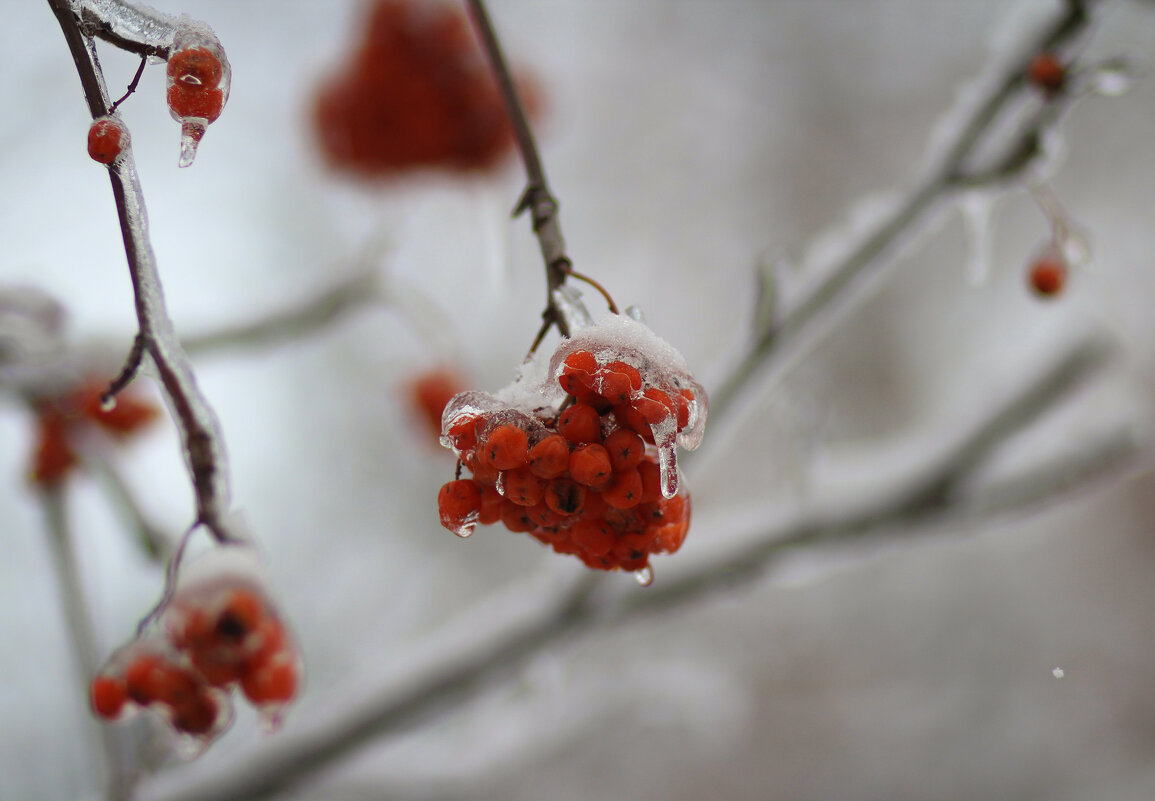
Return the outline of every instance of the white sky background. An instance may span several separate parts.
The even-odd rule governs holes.
[[[581,641],[540,659],[476,704],[363,752],[300,797],[371,797],[378,782],[408,798],[603,799],[1135,798],[1155,794],[1149,757],[1154,729],[1149,472],[1012,521],[967,526],[859,558],[807,564],[805,581],[776,582]],[[989,1],[492,0],[491,11],[512,61],[532,66],[546,90],[541,146],[573,260],[626,303],[641,303],[653,328],[681,350],[709,388],[720,380],[750,312],[753,262],[769,248],[797,253],[865,196],[914,181],[934,123],[987,60],[989,42],[1016,3]],[[827,495],[819,477],[850,463],[883,473],[896,452],[918,450],[986,398],[991,384],[1078,327],[1106,326],[1123,345],[1119,365],[1007,458],[1025,460],[1123,420],[1151,423],[1155,279],[1155,81],[1119,99],[1088,98],[1064,123],[1066,157],[1053,186],[1094,243],[1094,260],[1057,303],[1039,304],[1024,291],[1023,264],[1049,232],[1021,191],[996,207],[991,281],[979,289],[966,282],[967,238],[957,215],[901,262],[883,287],[761,407],[690,482],[697,520],[681,553],[656,561],[657,582],[736,537],[721,521]],[[537,327],[543,278],[527,222],[506,219],[522,184],[516,162],[489,179],[418,178],[373,190],[326,176],[314,153],[305,114],[312,89],[350,39],[357,2],[155,2],[210,22],[234,68],[230,101],[190,170],[177,170],[178,128],[163,105],[163,68],[153,66],[126,107],[166,292],[178,332],[193,333],[288,304],[350,271],[372,234],[393,243],[381,269],[438,298],[481,389],[506,384]],[[528,539],[491,528],[462,543],[436,524],[435,493],[453,465],[411,430],[397,388],[436,353],[388,309],[363,314],[306,343],[198,361],[200,383],[221,417],[235,475],[235,496],[268,552],[271,577],[305,649],[310,683],[288,727],[400,662],[424,635],[522,576],[577,570]],[[46,4],[0,0],[10,22],[0,32],[9,78],[0,84],[1,282],[40,285],[68,305],[76,339],[132,336],[131,299],[107,176],[85,155],[86,111],[67,50]],[[31,439],[27,416],[9,405],[0,414],[0,800],[75,798],[94,791],[98,762],[64,633],[38,512],[23,479]],[[119,520],[89,480],[78,480],[72,498],[92,611],[105,648],[125,638],[159,592],[161,575],[131,552]],[[172,432],[157,431],[125,451],[122,466],[150,514],[175,533],[191,520],[191,497]],[[1131,54],[1155,67],[1155,6],[1120,2],[1092,45],[1096,56]],[[235,750],[261,737],[248,717],[185,775],[204,775],[244,757]],[[102,49],[112,92],[130,80],[136,60]]]

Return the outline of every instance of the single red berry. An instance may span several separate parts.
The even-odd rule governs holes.
[[[88,134],[88,152],[91,158],[99,163],[107,165],[112,164],[121,154],[124,144],[127,140],[127,131],[120,121],[112,117],[102,117],[91,124]]]
[[[217,701],[210,693],[201,692],[174,706],[172,710],[172,725],[177,731],[196,736],[204,735],[211,731],[216,724],[219,714],[219,706]]]
[[[481,451],[481,463],[498,471],[510,470],[521,466],[526,463],[528,450],[528,436],[525,430],[515,425],[507,423],[499,426],[490,433]]]
[[[623,428],[615,431],[608,436],[603,443],[609,455],[612,467],[615,472],[626,470],[637,466],[643,457],[645,446],[644,442],[638,434],[631,430]]]
[[[1031,265],[1028,277],[1030,286],[1036,294],[1042,297],[1054,297],[1061,293],[1065,287],[1067,276],[1067,268],[1062,259],[1054,255],[1049,255],[1040,258]]]
[[[61,481],[79,460],[69,441],[68,421],[65,415],[53,408],[46,408],[37,415],[37,442],[33,460],[31,477],[34,482],[43,486],[53,485]]]
[[[614,549],[616,538],[613,532],[604,520],[581,520],[571,528],[571,539],[579,548],[589,555],[595,557],[600,557],[609,553]]]
[[[629,403],[633,395],[642,389],[642,378],[638,369],[623,361],[614,361],[606,364],[599,373],[597,391],[613,405]]]
[[[443,411],[451,399],[465,388],[456,371],[444,367],[440,367],[421,374],[408,384],[406,393],[411,407],[428,429],[434,433],[435,438],[441,434]]]
[[[241,688],[246,697],[254,704],[258,705],[274,703],[287,703],[296,695],[298,680],[296,666],[292,660],[286,657],[279,657],[272,660],[268,664],[246,673],[241,681]]]
[[[477,415],[462,415],[454,419],[447,429],[446,434],[455,449],[460,452],[471,450],[477,445],[477,428],[484,418]]]
[[[438,498],[439,515],[442,525],[449,530],[457,532],[475,522],[481,508],[481,492],[476,482],[470,479],[460,479],[446,483],[441,489]]]
[[[223,67],[218,57],[206,47],[194,46],[177,51],[170,56],[166,70],[168,77],[175,82],[190,87],[205,89],[213,89],[219,85],[223,74]]]
[[[601,421],[597,411],[590,405],[579,403],[566,408],[559,416],[557,424],[558,432],[567,440],[574,443],[592,443],[601,441]]]
[[[641,475],[637,468],[633,468],[615,473],[611,484],[602,493],[602,497],[609,506],[618,509],[628,509],[638,504],[643,496],[643,484]]]
[[[128,700],[127,688],[123,679],[111,676],[98,676],[90,683],[90,697],[91,705],[95,713],[101,717],[111,719],[118,717]]]
[[[540,441],[529,450],[527,456],[530,469],[537,476],[547,479],[555,478],[562,475],[568,471],[570,454],[570,443],[565,437],[559,434],[551,434]]]
[[[561,515],[572,515],[582,511],[588,494],[585,487],[568,478],[557,478],[549,483],[544,495],[544,501],[549,508]]]
[[[598,487],[606,483],[613,473],[610,458],[605,448],[598,444],[584,444],[575,449],[571,455],[569,469],[571,477],[580,484],[590,487]]]
[[[676,412],[674,405],[668,394],[658,388],[650,388],[644,390],[642,397],[635,399],[631,405],[639,412],[648,424],[655,425],[662,423],[667,417]]]
[[[529,507],[536,505],[541,501],[545,492],[546,484],[545,480],[534,475],[527,466],[504,472],[502,479],[504,492],[504,497],[520,506]]]
[[[1050,52],[1041,52],[1034,56],[1028,66],[1027,73],[1027,79],[1034,85],[1043,90],[1048,94],[1055,94],[1061,91],[1065,84],[1067,76],[1066,68],[1057,56]]]
[[[206,89],[199,87],[193,87],[180,83],[173,83],[167,91],[167,100],[170,111],[177,119],[190,118],[202,119],[209,123],[214,122],[222,113],[225,100],[224,93],[219,89]]]

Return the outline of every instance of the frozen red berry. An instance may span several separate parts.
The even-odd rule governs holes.
[[[1067,268],[1065,263],[1058,255],[1050,254],[1039,258],[1029,267],[1028,280],[1031,288],[1037,296],[1049,298],[1059,295],[1065,287],[1067,278]]]
[[[101,164],[110,165],[120,156],[128,139],[127,130],[118,118],[105,116],[96,120],[91,124],[88,134],[88,152],[91,158]]]
[[[1062,61],[1052,52],[1042,52],[1035,55],[1030,62],[1027,69],[1027,78],[1030,83],[1050,94],[1058,93],[1063,89],[1067,79],[1067,70]]]

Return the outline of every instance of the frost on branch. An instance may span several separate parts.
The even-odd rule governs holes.
[[[514,382],[494,394],[474,391],[457,394],[444,411],[441,443],[454,451],[473,477],[446,483],[439,496],[441,524],[460,536],[469,536],[477,524],[501,522],[513,532],[527,532],[560,553],[577,555],[591,569],[635,571],[646,584],[651,577],[649,555],[674,552],[680,547],[689,526],[691,500],[678,475],[676,449],[695,449],[701,441],[707,413],[706,393],[688,370],[681,355],[639,321],[613,314],[563,340],[549,359],[538,353]]]
[[[259,710],[270,727],[278,725],[286,705],[297,696],[301,675],[299,652],[268,593],[254,553],[244,546],[229,546],[213,549],[181,572],[172,597],[160,618],[158,630],[119,648],[94,679],[89,690],[94,712],[106,720],[120,720],[138,709],[148,709],[162,717],[191,745],[190,754],[197,754],[225,730],[232,717],[232,690],[236,689]]]

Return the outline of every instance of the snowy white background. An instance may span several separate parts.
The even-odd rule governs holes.
[[[1143,471],[1016,519],[956,526],[916,542],[784,570],[752,589],[575,641],[540,657],[479,700],[349,756],[295,798],[698,799],[1153,798],[1155,737],[1151,472]],[[652,327],[681,349],[708,387],[721,380],[750,313],[753,263],[767,249],[796,253],[864,196],[914,182],[935,122],[988,59],[990,42],[1052,3],[999,0],[492,0],[491,11],[511,58],[536,70],[548,99],[540,139],[573,259],[623,301],[643,304]],[[1023,288],[1023,263],[1048,232],[1027,196],[1012,192],[994,211],[992,279],[979,289],[966,282],[966,230],[956,214],[899,263],[886,284],[714,453],[689,470],[697,520],[681,553],[656,562],[657,581],[734,538],[721,520],[827,492],[812,475],[850,462],[884,473],[893,453],[933,439],[1069,330],[1103,325],[1123,346],[1115,367],[1040,431],[1011,445],[1021,459],[1126,419],[1146,430],[1155,398],[1155,264],[1155,80],[1118,99],[1089,98],[1064,122],[1065,158],[1053,186],[1094,242],[1094,260],[1057,303],[1039,304]],[[527,222],[506,219],[521,184],[516,163],[487,179],[415,178],[385,189],[353,186],[326,175],[314,153],[306,114],[312,90],[351,39],[358,2],[172,0],[155,6],[210,21],[230,55],[234,85],[225,115],[209,130],[194,168],[177,170],[178,129],[163,106],[162,69],[153,66],[124,112],[131,128],[165,287],[178,332],[196,333],[288,304],[352,271],[371,236],[388,237],[382,271],[439,299],[479,387],[504,385],[536,329],[543,280]],[[516,579],[576,571],[524,537],[487,529],[463,543],[438,526],[431,504],[452,463],[426,443],[399,402],[402,383],[438,354],[388,309],[365,312],[302,344],[202,359],[196,370],[223,423],[235,476],[235,495],[266,548],[273,580],[308,658],[309,685],[284,734],[406,660],[426,637]],[[85,155],[86,108],[57,23],[43,2],[3,0],[0,142],[0,281],[40,285],[68,305],[76,342],[106,337],[126,347],[134,330],[129,287],[106,174]],[[99,760],[64,629],[38,511],[23,482],[31,431],[24,411],[9,405],[0,414],[0,800],[85,798],[98,792]],[[79,480],[71,499],[92,610],[104,648],[122,640],[159,593],[161,574],[132,551],[118,518],[91,481]],[[191,497],[172,432],[159,430],[124,452],[123,468],[150,514],[175,533],[191,519]],[[1120,1],[1094,36],[1093,55],[1155,53],[1155,7]],[[181,777],[192,780],[243,764],[246,748],[270,748],[246,719]],[[129,81],[137,60],[102,50],[112,91]]]

